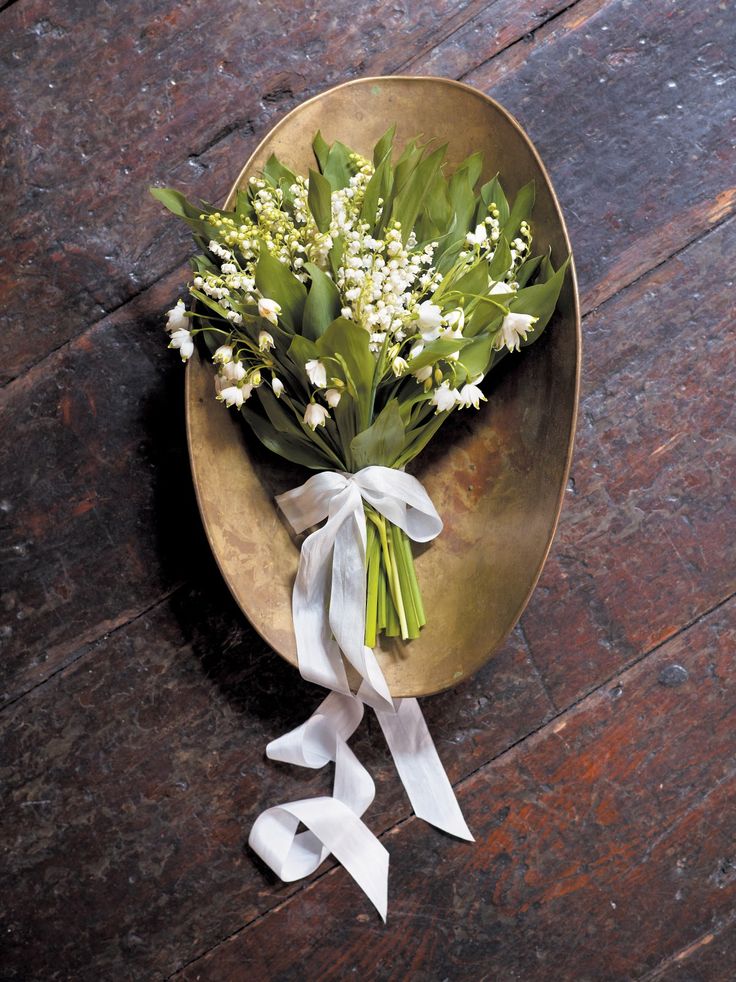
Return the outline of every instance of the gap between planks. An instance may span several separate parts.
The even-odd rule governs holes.
[[[549,730],[554,734],[555,726],[559,728],[562,718],[575,711],[582,703],[599,693],[656,654],[665,646],[687,631],[706,620],[736,597],[736,592],[730,594],[653,646],[588,691],[581,695],[563,709],[470,771],[451,786],[458,792],[481,771],[502,759],[535,736]],[[337,873],[340,867],[335,863],[323,872],[314,876],[307,882],[296,887],[294,891],[213,945],[182,964],[166,977],[166,982],[175,978],[188,968],[258,923],[272,913],[276,913],[298,898],[302,892],[314,888],[326,877]],[[411,813],[397,820],[377,836],[379,840],[385,839],[410,822],[417,820],[415,814]],[[695,947],[691,944],[658,967],[654,972],[661,974],[672,962],[687,956]],[[656,982],[659,974],[652,974],[642,978],[639,982]],[[727,928],[729,923],[724,923],[717,931]]]

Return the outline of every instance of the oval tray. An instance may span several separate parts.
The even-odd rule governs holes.
[[[580,371],[580,317],[574,268],[571,264],[557,312],[540,340],[517,356],[506,358],[485,383],[489,401],[479,411],[454,414],[411,468],[424,484],[444,522],[444,531],[431,545],[415,550],[417,571],[429,620],[419,639],[408,643],[383,640],[376,653],[394,697],[422,696],[446,689],[471,675],[494,653],[517,622],[536,584],[553,538],[565,489],[573,445]],[[296,107],[271,130],[244,166],[227,201],[275,153],[293,170],[304,173],[314,164],[310,141],[318,128],[329,143],[337,139],[367,155],[388,126],[397,122],[396,148],[418,134],[447,143],[451,166],[479,149],[486,159],[482,182],[499,172],[509,197],[533,177],[538,191],[532,221],[536,251],[551,245],[555,267],[571,250],[564,222],[552,185],[538,154],[519,124],[499,104],[467,85],[441,78],[392,76],[361,79],[338,86]],[[265,641],[291,664],[297,665],[291,614],[291,593],[299,556],[299,543],[290,533],[275,505],[273,495],[302,483],[310,474],[265,451],[232,411],[228,412],[215,400],[212,366],[195,355],[187,369],[186,412],[191,467],[201,515],[216,561],[237,603]]]

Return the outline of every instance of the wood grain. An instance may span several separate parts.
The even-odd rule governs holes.
[[[19,0],[0,6],[0,187],[10,206],[0,256],[0,382],[15,378],[0,392],[0,636],[3,889],[0,898],[1,976],[10,979],[162,979],[183,968],[184,978],[368,978],[730,982],[736,960],[734,851],[734,587],[732,261],[735,251],[732,62],[736,24],[726,3],[605,0],[344,5],[135,0],[125,6]],[[233,606],[205,544],[193,498],[184,442],[181,369],[162,343],[160,315],[181,289],[187,237],[145,195],[148,182],[171,183],[204,197],[221,198],[251,147],[279,116],[302,99],[351,76],[398,71],[464,77],[505,104],[529,131],[546,160],[569,220],[583,289],[586,356],[578,447],[558,540],[522,624],[496,658],[467,685],[423,703],[429,725],[479,841],[474,847],[456,843],[412,819],[375,724],[364,723],[354,746],[376,777],[379,795],[368,819],[392,853],[390,924],[384,930],[347,876],[328,862],[310,885],[280,883],[243,848],[259,808],[326,789],[330,778],[274,765],[263,759],[264,742],[303,719],[320,697],[266,649]]]
[[[459,786],[460,800],[478,841],[474,846],[439,837],[415,818],[383,837],[391,856],[391,910],[386,928],[380,927],[343,870],[335,870],[304,891],[298,900],[271,913],[186,969],[179,977],[195,981],[238,979],[239,973],[275,980],[295,979],[305,961],[314,978],[516,978],[531,982],[632,979],[652,968],[687,937],[697,939],[736,901],[736,879],[731,872],[736,794],[734,755],[736,604],[730,603],[622,677],[620,686],[604,687],[567,714]]]
[[[243,847],[256,814],[271,804],[329,791],[330,771],[312,773],[269,763],[263,755],[267,741],[301,722],[322,699],[317,689],[301,682],[294,670],[270,653],[234,610],[210,558],[202,556],[199,580],[96,646],[91,656],[78,661],[0,715],[0,737],[4,750],[0,776],[5,790],[0,836],[13,853],[2,897],[4,979],[52,978],[55,966],[63,965],[65,979],[161,978],[301,889],[301,884],[282,884]],[[540,725],[551,710],[521,639],[516,635],[497,658],[461,690],[425,701],[427,720],[453,781]],[[377,799],[371,810],[371,828],[384,831],[408,815],[408,805],[374,719],[363,724],[352,746],[377,780]]]

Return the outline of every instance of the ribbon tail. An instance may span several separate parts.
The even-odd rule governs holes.
[[[451,785],[442,764],[416,699],[400,699],[395,702],[396,712],[375,711],[393,758],[399,775],[416,815],[433,825],[459,838],[469,841],[475,841],[463,816]]]

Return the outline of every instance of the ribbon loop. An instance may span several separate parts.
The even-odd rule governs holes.
[[[415,698],[393,700],[373,650],[365,645],[366,531],[364,501],[416,541],[427,542],[439,534],[443,524],[423,486],[414,477],[395,469],[371,465],[357,473],[319,472],[298,488],[279,496],[277,501],[296,534],[328,520],[304,540],[291,603],[301,676],[333,691],[300,727],[267,745],[269,758],[317,769],[332,761],[335,765],[333,796],[297,801],[269,808],[256,819],[249,838],[250,845],[284,881],[310,875],[331,852],[355,879],[386,920],[388,853],[361,819],[376,793],[372,779],[346,743],[361,721],[364,703],[375,710],[397,768],[416,815],[459,838],[472,839]],[[351,692],[343,661],[343,655],[363,679],[356,695]],[[297,833],[300,822],[308,831]]]

